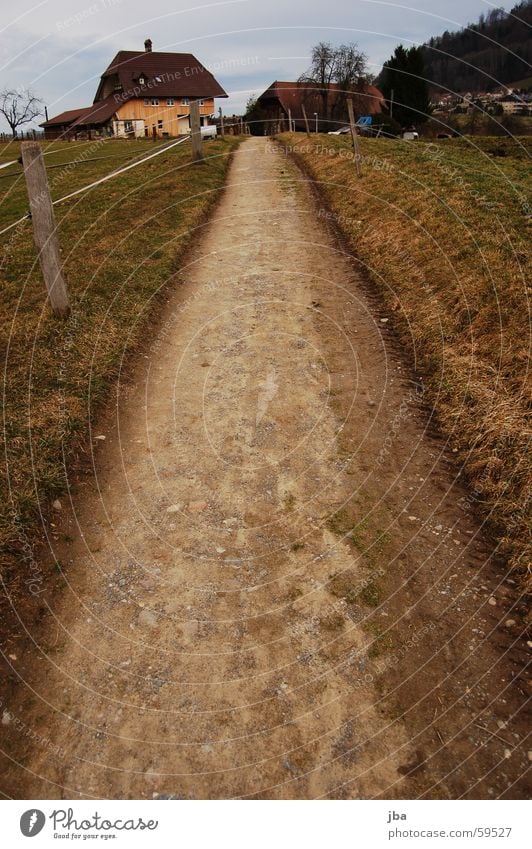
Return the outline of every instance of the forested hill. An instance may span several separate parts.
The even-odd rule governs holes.
[[[499,9],[492,9],[485,15],[481,15],[478,22],[458,32],[444,32],[441,36],[432,38],[425,46],[426,78],[434,85],[446,88],[453,92],[475,92],[496,90],[502,84],[509,84],[527,80],[527,84],[519,87],[529,88],[532,83],[532,40],[530,28],[532,24],[532,0],[526,0],[514,6],[510,12]]]

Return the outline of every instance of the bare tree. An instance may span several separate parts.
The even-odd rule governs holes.
[[[334,80],[338,86],[338,91],[333,110],[338,119],[345,114],[347,98],[358,92],[363,94],[366,84],[367,56],[357,48],[357,44],[342,45],[336,49]],[[357,112],[363,111],[365,97],[361,96],[356,99],[355,107]]]
[[[330,84],[333,80],[335,61],[335,51],[332,45],[328,42],[320,42],[312,48],[311,57],[311,65],[308,71],[300,77],[299,81],[309,84],[309,95],[314,88],[318,90],[322,105],[321,110],[323,119],[327,120],[329,116],[329,88]]]
[[[320,42],[312,48],[311,59],[311,65],[308,71],[300,77],[300,82],[305,82],[319,91],[322,103],[322,119],[329,120],[331,116],[331,105],[332,101],[330,87],[333,82],[339,86],[340,98],[344,105],[347,93],[357,90],[367,71],[367,58],[354,43],[333,47],[329,42]]]
[[[12,131],[13,138],[16,138],[18,127],[30,122],[39,116],[43,114],[43,102],[30,91],[25,89],[15,90],[4,89],[0,94],[0,113],[4,116]]]

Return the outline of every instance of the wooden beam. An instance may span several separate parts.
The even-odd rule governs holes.
[[[355,165],[358,177],[362,177],[359,147],[354,114],[353,103],[351,98],[348,98],[347,103],[352,141],[355,157]]]
[[[190,103],[191,138],[192,144],[192,157],[194,162],[203,162],[204,158],[202,148],[202,144],[199,103],[198,100],[192,100]]]
[[[22,160],[28,195],[33,229],[34,240],[39,256],[39,260],[49,300],[54,314],[61,317],[68,317],[70,310],[68,292],[62,272],[54,213],[48,183],[41,147],[38,142],[23,142],[21,146]]]
[[[306,128],[306,131],[307,137],[310,137],[310,133],[309,124],[304,104],[302,104],[302,111]]]

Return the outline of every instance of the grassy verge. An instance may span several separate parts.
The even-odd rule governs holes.
[[[33,551],[44,535],[41,514],[68,487],[68,472],[86,447],[90,423],[108,395],[124,356],[134,350],[144,336],[167,284],[175,275],[195,228],[201,225],[209,208],[218,199],[237,138],[212,141],[205,145],[206,164],[192,167],[189,141],[56,208],[59,237],[72,308],[71,317],[66,322],[53,318],[48,307],[32,241],[30,222],[25,222],[0,238],[0,318],[3,371],[3,428],[5,452],[1,473],[0,547],[2,575],[12,597],[28,588],[34,562]],[[150,142],[107,142],[98,149],[88,143],[45,145],[53,199],[63,196],[156,147]],[[0,229],[24,213],[28,206],[23,183],[18,177],[1,180]],[[0,161],[7,161],[19,154],[15,144],[1,153]],[[74,160],[79,164],[64,167]]]
[[[361,262],[389,308],[390,321],[412,353],[416,368],[424,374],[429,398],[469,481],[471,491],[461,506],[465,511],[480,506],[513,566],[525,573],[530,557],[530,531],[528,505],[531,479],[528,421],[530,398],[527,388],[530,337],[529,292],[526,281],[529,268],[531,223],[530,182],[525,138],[506,142],[503,156],[497,153],[498,140],[447,141],[432,144],[361,140],[362,177],[357,179],[349,139],[330,136],[311,138],[285,134],[276,139],[281,152],[293,154],[315,184],[322,200],[321,216],[334,223]]]

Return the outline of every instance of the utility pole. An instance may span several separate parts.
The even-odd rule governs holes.
[[[219,107],[219,111],[220,127],[221,136],[224,136],[224,123],[222,109],[223,108]]]

